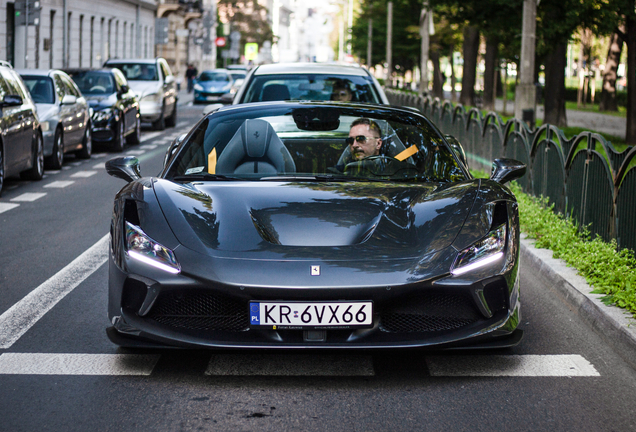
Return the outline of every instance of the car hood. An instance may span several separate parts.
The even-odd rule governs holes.
[[[228,89],[228,91],[231,87],[232,82],[222,81],[197,81],[198,84],[202,86],[205,90],[212,91],[219,91],[224,89]]]
[[[84,96],[87,102],[90,107],[97,111],[98,110],[110,107],[116,103],[117,99],[117,93],[113,93],[108,95],[86,95]]]
[[[159,92],[161,89],[161,81],[128,81],[129,86],[133,91],[140,99],[146,95]]]
[[[155,194],[168,223],[180,244],[190,249],[213,256],[261,259],[300,258],[315,258],[316,254],[327,260],[352,259],[386,260],[421,257],[442,250],[452,244],[471,210],[479,189],[479,180],[448,184],[344,183],[212,182],[181,184],[159,179],[154,184]]]

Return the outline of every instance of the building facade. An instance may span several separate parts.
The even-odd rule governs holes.
[[[108,58],[151,58],[155,56],[155,20],[158,0],[40,0],[39,20],[28,27],[16,23],[16,2],[0,1],[0,59],[8,61],[17,68],[34,68],[39,69],[60,68],[99,68]]]

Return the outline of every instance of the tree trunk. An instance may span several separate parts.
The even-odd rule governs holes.
[[[440,56],[438,50],[434,50],[429,52],[430,58],[433,65],[433,96],[443,99],[443,83],[442,74],[440,66]]]
[[[484,80],[483,103],[483,109],[489,111],[493,111],[496,91],[496,81],[495,77],[496,71],[496,66],[498,55],[498,38],[494,37],[488,37],[486,43],[485,63]]]
[[[477,27],[469,26],[464,29],[463,55],[464,61],[462,79],[462,88],[460,96],[460,103],[465,106],[470,106],[474,105],[474,99],[475,93],[474,89],[476,80],[476,72],[479,43],[479,31]]]
[[[456,101],[456,77],[455,73],[454,56],[454,44],[451,44],[450,54],[450,58],[451,78],[450,76],[451,84],[451,100],[454,104]]]
[[[618,107],[616,97],[616,90],[617,70],[622,52],[623,44],[623,40],[619,34],[615,32],[611,37],[605,67],[603,74],[603,81],[599,104],[599,111],[618,111]],[[624,26],[620,30],[624,33]]]
[[[636,60],[636,18],[631,16],[626,19],[626,34],[627,38],[626,42],[628,46],[627,61],[627,98],[626,133],[626,143],[632,146],[636,144]]]
[[[544,123],[548,123],[560,127],[567,127],[567,122],[565,104],[565,69],[567,61],[567,43],[558,43],[554,48],[552,52],[547,55],[545,65],[545,90],[544,94],[545,106],[545,112]]]

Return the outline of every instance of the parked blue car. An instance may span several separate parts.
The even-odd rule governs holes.
[[[232,87],[234,81],[229,71],[225,69],[204,70],[195,80],[193,89],[194,91],[194,103],[203,103],[220,102],[223,95],[229,93]]]

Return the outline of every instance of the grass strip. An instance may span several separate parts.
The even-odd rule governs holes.
[[[518,199],[521,231],[527,234],[529,238],[535,239],[535,247],[552,250],[554,258],[561,259],[569,266],[575,268],[593,289],[593,293],[604,294],[602,301],[606,304],[611,304],[626,309],[636,318],[636,258],[633,251],[626,249],[618,251],[615,240],[609,243],[598,237],[592,239],[589,232],[583,227],[578,226],[571,218],[567,218],[562,214],[554,212],[553,205],[549,205],[547,199],[535,197],[524,193],[516,182],[512,182],[509,187]],[[472,175],[483,178],[488,176],[484,173],[475,171]]]

